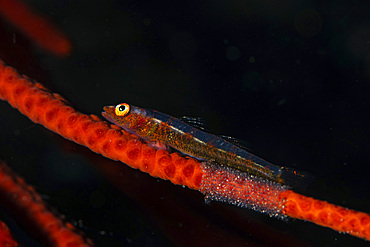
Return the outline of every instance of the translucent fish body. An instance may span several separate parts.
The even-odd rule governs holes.
[[[296,184],[303,185],[311,180],[308,174],[284,167],[280,167],[272,164],[227,141],[220,137],[200,130],[189,125],[178,119],[154,110],[141,108],[135,106],[129,105],[129,112],[123,116],[118,116],[116,110],[118,106],[105,106],[102,115],[109,121],[115,124],[149,142],[159,142],[171,147],[185,154],[206,162],[236,169],[261,178],[266,179],[282,184],[287,184],[293,186]]]

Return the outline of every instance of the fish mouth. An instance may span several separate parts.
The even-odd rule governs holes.
[[[114,115],[115,107],[113,106],[104,106],[103,109],[104,111],[101,113],[104,118],[110,122],[115,123],[114,119],[113,119],[112,115]]]

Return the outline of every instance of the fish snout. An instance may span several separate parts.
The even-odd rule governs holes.
[[[107,119],[108,121],[112,122],[113,118],[113,117],[115,114],[115,107],[113,106],[104,106],[103,109],[104,111],[101,113],[103,117]]]

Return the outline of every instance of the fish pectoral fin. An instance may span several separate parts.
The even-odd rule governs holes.
[[[168,150],[170,149],[169,146],[161,142],[157,141],[155,142],[147,142],[148,145],[154,148],[160,150],[158,149]]]

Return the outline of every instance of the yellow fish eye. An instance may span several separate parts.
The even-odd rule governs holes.
[[[130,108],[129,104],[125,103],[120,103],[122,104],[118,104],[115,108],[115,114],[118,116],[122,116],[122,117],[127,115],[129,113],[130,109]]]

